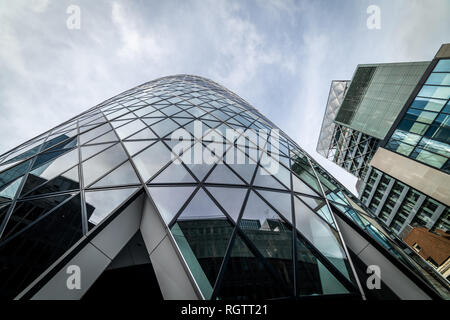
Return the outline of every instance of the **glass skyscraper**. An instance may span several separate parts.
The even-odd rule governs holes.
[[[197,76],[179,75],[157,79],[120,94],[10,151],[0,157],[0,297],[11,299],[88,299],[109,294],[124,295],[133,294],[119,285],[143,286],[152,297],[168,299],[277,299],[334,297],[355,299],[436,299],[449,296],[448,283],[423,265],[417,255],[377,222],[362,203],[321,167],[293,141],[255,108],[225,88],[209,80]],[[374,265],[381,269],[380,289],[367,287],[368,267]],[[275,171],[268,168],[267,163],[274,165]]]

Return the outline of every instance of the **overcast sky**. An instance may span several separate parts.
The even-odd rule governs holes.
[[[112,1],[94,0],[81,1],[71,0],[0,0],[0,154],[103,101],[127,89],[162,76],[184,73],[200,75],[220,83],[246,100],[262,112],[353,191],[356,180],[342,169],[327,161],[317,154],[315,150],[331,81],[350,79],[358,63],[370,63],[431,60],[442,43],[450,42],[450,0],[386,0],[359,0],[261,1],[239,0],[160,1],[142,0]],[[366,22],[369,16],[366,11],[369,5],[377,5],[381,10],[381,30],[368,30]],[[67,7],[77,5],[81,11],[80,30],[67,28]]]

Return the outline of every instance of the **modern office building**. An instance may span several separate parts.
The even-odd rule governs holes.
[[[390,228],[400,237],[404,237],[411,226],[421,226],[446,232],[450,231],[450,211],[449,207],[450,191],[449,184],[450,126],[448,101],[450,86],[449,50],[450,45],[444,44],[431,62],[359,66],[346,93],[335,119],[335,141],[342,141],[336,149],[345,152],[335,152],[335,157],[331,160],[359,178],[357,188],[362,201],[380,221]],[[361,149],[359,141],[365,141],[369,151],[362,156],[358,155]],[[344,126],[345,135],[339,126]],[[382,65],[383,72],[377,70]],[[357,167],[362,163],[359,171]]]
[[[349,299],[437,299],[450,297],[448,282],[422,262],[421,257],[379,224],[362,203],[321,167],[293,141],[251,105],[225,88],[209,80],[197,76],[179,75],[157,79],[127,91],[100,104],[10,151],[0,157],[0,296],[4,299],[84,299],[121,298],[242,300],[263,299],[320,299],[326,297]],[[367,272],[368,268],[382,273]]]
[[[340,91],[339,99],[334,99],[336,82],[332,82],[329,98],[324,117],[324,124],[332,122],[333,124],[322,126],[321,133],[317,147],[318,152],[345,169],[347,171],[359,178],[364,178],[379,142],[383,140],[415,87],[428,66],[430,62],[409,62],[403,63],[368,64],[358,65],[350,83],[345,90]],[[331,127],[335,130],[332,134],[326,133]],[[324,135],[332,137],[326,139],[322,142]],[[340,81],[336,83],[344,83]]]
[[[408,225],[417,226],[423,226],[429,229],[450,230],[450,175],[450,107],[449,103],[450,91],[450,45],[443,45],[425,72],[384,140],[380,142],[379,147],[370,163],[372,167],[370,172],[365,178],[360,188],[361,199],[385,223],[401,234]]]

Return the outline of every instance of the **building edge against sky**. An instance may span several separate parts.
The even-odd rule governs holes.
[[[416,81],[409,96],[402,96],[403,105],[396,104],[396,117],[392,119],[390,127],[384,136],[371,137],[377,141],[373,151],[365,160],[369,163],[365,175],[358,175],[347,168],[337,157],[330,159],[360,178],[357,187],[362,202],[385,224],[401,237],[405,236],[412,226],[422,226],[427,228],[448,231],[450,227],[449,201],[450,197],[448,185],[449,177],[448,173],[450,150],[450,109],[448,100],[450,95],[450,67],[448,67],[450,55],[450,44],[444,44],[430,63],[426,63],[427,67]],[[345,159],[350,157],[345,152],[358,148],[360,141],[353,137],[352,141],[347,141],[335,130],[334,139],[339,142]],[[353,88],[354,92],[359,90],[358,94],[353,94],[350,100],[365,101],[365,85]],[[371,131],[377,130],[378,122],[368,121],[362,126]],[[388,86],[380,92],[382,96],[392,96],[392,90]],[[380,114],[375,107],[372,118]],[[389,101],[384,97],[379,101],[385,101],[389,107]],[[345,130],[354,132],[354,128],[346,127]],[[358,113],[358,108],[353,108],[351,113]],[[359,83],[367,83],[367,78],[364,82],[359,76]],[[448,260],[442,264],[449,264]]]
[[[175,299],[271,299],[331,296],[353,299],[435,299],[449,297],[448,282],[432,269],[428,269],[419,256],[376,221],[364,205],[321,167],[293,141],[260,113],[239,97],[212,81],[197,76],[179,75],[157,79],[122,93],[0,156],[0,282],[0,297],[22,299],[72,299],[105,297],[129,291],[127,285],[146,290],[154,298]],[[235,130],[238,134],[223,153],[212,153],[211,135],[226,137],[225,130]],[[196,164],[186,162],[182,157],[198,147],[214,155],[216,162]],[[382,273],[380,290],[371,290],[366,285],[368,265],[380,266]],[[188,143],[181,153],[173,153],[172,132],[183,127],[188,134]],[[269,138],[263,147],[245,133],[260,129],[273,131],[279,144]],[[273,175],[261,174],[266,170],[260,163],[264,156],[279,164],[279,170]],[[236,164],[223,157],[232,148],[246,159],[245,164]],[[82,271],[81,285],[66,281],[78,268]],[[195,136],[195,121],[200,121],[206,130],[205,136]],[[126,284],[118,280],[137,275]],[[182,162],[175,165],[174,157]]]

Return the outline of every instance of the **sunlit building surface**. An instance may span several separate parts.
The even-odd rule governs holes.
[[[333,297],[346,299],[436,299],[449,297],[448,282],[433,269],[428,269],[419,256],[380,224],[361,202],[350,193],[286,135],[252,106],[220,85],[201,77],[180,75],[154,80],[118,95],[10,151],[0,157],[0,294],[3,299],[97,299],[111,296],[129,298],[138,292],[146,292],[153,299],[240,299],[299,299]],[[380,287],[367,287],[368,267],[374,265],[381,269]],[[196,149],[211,156],[213,161],[187,161],[185,155],[196,154]],[[184,147],[179,149],[180,128],[185,128]],[[269,158],[278,170],[271,171],[262,163]],[[263,131],[271,133],[270,138],[249,134]],[[200,122],[203,129],[199,134],[196,128]],[[244,159],[244,163],[236,163],[235,158]],[[230,140],[229,131],[236,135]]]

